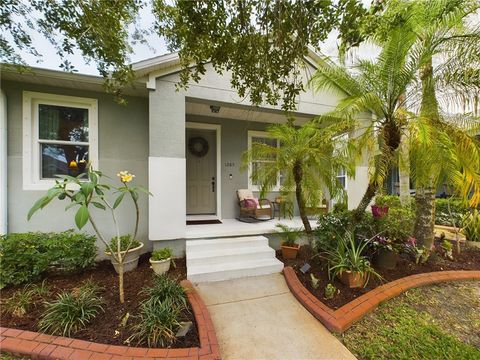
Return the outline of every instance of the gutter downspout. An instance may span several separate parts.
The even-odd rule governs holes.
[[[7,234],[7,214],[8,210],[7,205],[7,135],[7,101],[5,93],[0,89],[0,234]]]

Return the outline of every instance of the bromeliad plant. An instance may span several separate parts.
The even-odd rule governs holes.
[[[136,176],[126,171],[122,171],[117,174],[123,186],[115,187],[101,182],[103,176],[102,172],[94,170],[90,165],[86,174],[81,174],[76,177],[65,175],[57,175],[60,179],[55,181],[55,185],[47,191],[46,195],[37,200],[28,213],[28,221],[32,217],[35,212],[44,208],[54,199],[70,201],[70,203],[65,210],[76,207],[75,221],[77,228],[82,229],[89,221],[92,226],[97,236],[104,244],[107,251],[111,253],[114,259],[118,262],[119,272],[119,297],[120,303],[124,303],[123,269],[124,261],[129,249],[132,249],[138,242],[136,238],[138,231],[140,213],[138,203],[139,195],[140,191],[150,196],[151,194],[147,189],[139,185],[128,185]],[[127,243],[120,233],[117,217],[115,211],[126,196],[130,197],[134,205],[136,217],[135,225],[133,236],[129,237]],[[107,241],[100,231],[93,217],[92,206],[98,209],[110,212],[116,232],[116,236],[112,242]],[[114,194],[117,195],[113,205],[108,198]]]

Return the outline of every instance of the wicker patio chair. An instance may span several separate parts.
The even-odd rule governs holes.
[[[238,189],[237,194],[238,201],[240,208],[240,219],[251,218],[259,220],[268,220],[273,219],[273,207],[271,202],[267,199],[256,199],[253,194],[252,190],[248,189]]]

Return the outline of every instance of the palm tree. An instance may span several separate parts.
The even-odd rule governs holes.
[[[275,146],[257,142],[253,143],[251,149],[243,154],[243,170],[250,165],[254,160],[263,159],[262,166],[252,172],[251,177],[253,182],[261,184],[261,190],[263,194],[273,189],[277,183],[278,175],[283,174],[283,182],[280,191],[285,194],[295,193],[300,215],[306,232],[311,240],[312,230],[306,212],[306,203],[319,203],[322,190],[328,190],[331,196],[341,196],[341,192],[337,177],[338,172],[344,168],[349,175],[354,175],[354,166],[348,155],[348,146],[342,145],[335,141],[335,137],[351,130],[351,124],[346,122],[320,127],[311,122],[297,128],[289,121],[285,124],[275,124],[266,128],[269,136],[278,140],[281,146]]]
[[[479,129],[478,122],[467,117],[450,121],[441,112],[439,102],[441,98],[440,94],[446,95],[447,101],[458,103],[459,97],[463,102],[469,94],[476,94],[477,101],[480,90],[480,25],[470,22],[470,17],[480,9],[480,2],[473,0],[435,0],[415,1],[398,0],[390,2],[383,16],[387,23],[395,18],[400,30],[407,36],[415,36],[415,42],[409,55],[417,60],[419,68],[418,79],[420,83],[420,103],[418,115],[410,125],[410,157],[413,161],[413,176],[416,186],[416,212],[415,236],[420,244],[429,247],[433,243],[434,235],[435,195],[439,183],[448,179],[457,191],[457,194],[470,201],[470,205],[478,205],[480,190],[480,147],[474,136]],[[380,31],[377,36],[385,36],[385,32]]]
[[[320,67],[311,80],[317,90],[327,89],[339,92],[344,97],[330,113],[318,117],[319,120],[343,121],[350,122],[369,113],[373,113],[373,118],[368,118],[357,122],[357,133],[355,140],[360,150],[357,158],[363,157],[363,151],[367,151],[371,169],[368,187],[354,213],[354,220],[359,221],[363,216],[368,205],[381,187],[392,165],[395,161],[403,132],[407,124],[405,106],[409,98],[406,92],[408,85],[413,81],[418,66],[416,59],[407,57],[415,40],[413,34],[405,34],[399,29],[395,29],[382,44],[382,51],[376,60],[359,60],[353,69],[331,63],[326,66]]]

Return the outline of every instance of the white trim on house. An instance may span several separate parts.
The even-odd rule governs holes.
[[[186,129],[195,129],[210,130],[214,130],[216,134],[216,215],[215,213],[217,219],[220,220],[222,219],[221,203],[221,179],[222,181],[221,172],[221,125],[217,124],[202,123],[192,122],[186,122]]]
[[[8,134],[7,127],[7,100],[4,91],[0,90],[0,234],[6,234],[8,229],[8,219],[7,215],[8,213],[7,196],[8,192],[7,183],[8,179],[7,174],[7,158],[8,160],[7,151]]]
[[[40,174],[40,157],[38,131],[38,105],[43,104],[82,108],[88,109],[89,132],[89,141],[84,143],[74,143],[89,146],[89,160],[95,168],[99,169],[98,152],[98,103],[97,99],[61,95],[44,93],[24,91],[23,94],[23,182],[23,190],[47,190],[55,184],[55,179],[41,179]],[[66,142],[62,141],[49,141],[49,143],[57,143],[62,144]]]
[[[252,146],[252,138],[255,137],[269,138],[273,138],[268,132],[264,131],[259,131],[249,130],[248,133],[248,138],[247,147],[248,151],[250,151]],[[258,186],[253,184],[251,179],[252,169],[252,162],[250,162],[248,166],[248,188],[254,191],[258,191],[262,190]],[[271,191],[280,191],[281,186],[280,185],[280,174],[281,173],[277,174],[277,182],[276,186],[271,189]],[[279,143],[278,139],[276,139],[277,143],[277,147],[279,147]]]

